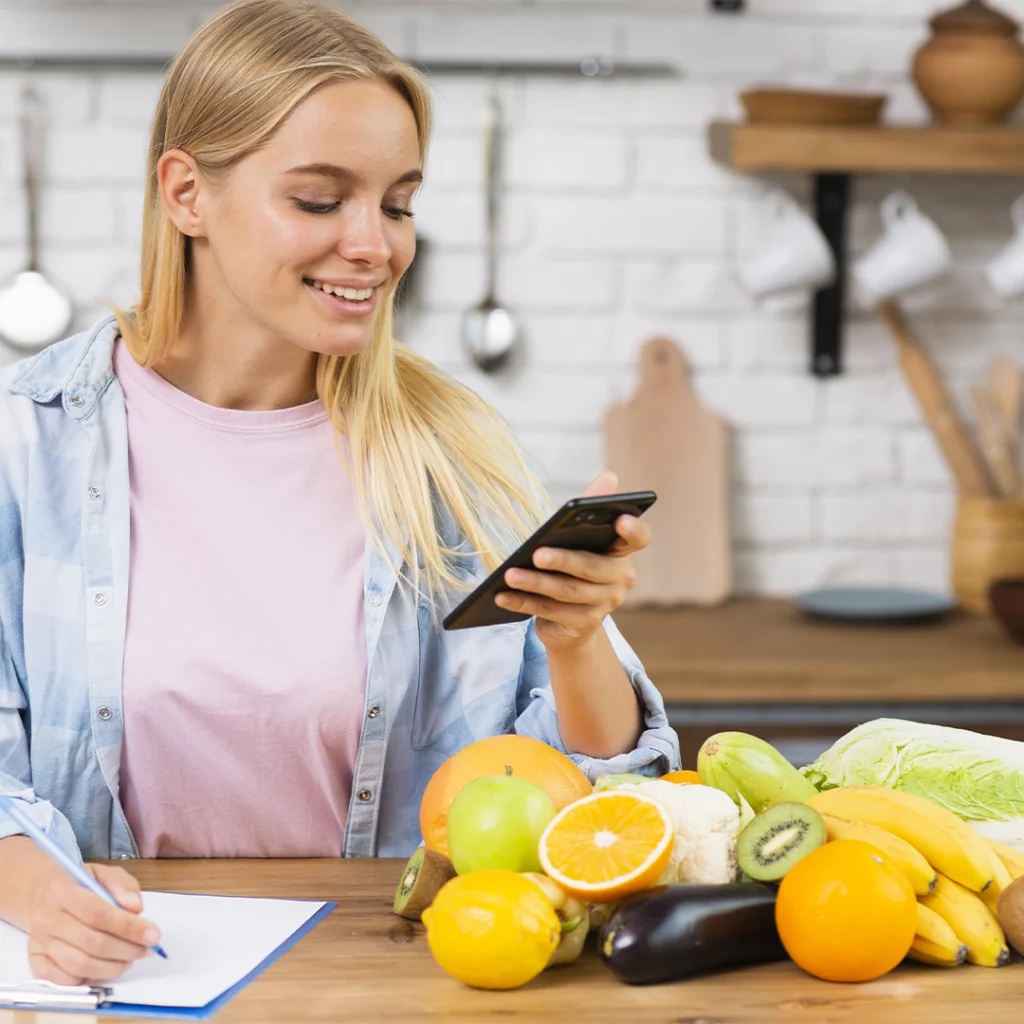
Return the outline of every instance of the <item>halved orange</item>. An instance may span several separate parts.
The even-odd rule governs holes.
[[[585,901],[600,903],[613,902],[628,894],[654,886],[669,860],[674,845],[674,823],[669,809],[659,801],[641,792],[613,789],[586,796],[563,808],[547,826],[539,841],[539,858],[545,873],[569,893]]]
[[[703,784],[699,774],[693,770],[677,770],[668,773],[660,777],[660,781],[666,781],[678,784]]]

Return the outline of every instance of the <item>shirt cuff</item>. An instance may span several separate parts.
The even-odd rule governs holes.
[[[53,840],[78,863],[82,863],[81,853],[72,829],[66,818],[47,801],[36,800],[30,789],[17,792],[10,792],[5,794],[18,802],[20,808],[47,836]],[[18,824],[0,811],[0,839],[25,834]]]
[[[531,702],[526,712],[517,723],[518,730],[540,739],[564,753],[579,766],[592,782],[602,775],[633,773],[655,778],[682,767],[677,733],[669,724],[663,698],[612,620],[608,617],[604,624],[623,669],[626,673],[643,710],[644,726],[635,749],[606,759],[593,758],[583,754],[567,752],[560,736],[555,699],[550,686],[532,688],[530,692]]]

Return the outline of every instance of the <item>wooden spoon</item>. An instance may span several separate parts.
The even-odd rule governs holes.
[[[1024,377],[1014,358],[1004,354],[996,358],[990,366],[988,377],[988,384],[994,404],[1015,438],[1018,438],[1024,390]]]
[[[970,496],[991,496],[993,490],[966,425],[957,412],[952,398],[935,364],[928,353],[919,345],[907,326],[899,307],[893,299],[880,304],[879,311],[898,345],[900,367],[917,400],[931,430],[942,450],[957,483],[960,494]]]
[[[1007,355],[1000,355],[990,366],[988,377],[988,390],[1001,430],[1005,435],[1012,463],[1020,477],[1022,473],[1021,458],[1022,439],[1020,429],[1022,406],[1022,392],[1024,392],[1024,375],[1014,359]],[[1024,498],[1024,482],[1017,495]]]
[[[977,414],[978,432],[982,452],[998,493],[1002,497],[1013,497],[1020,491],[1020,480],[1009,436],[1002,423],[989,390],[976,384],[970,387],[971,397]]]

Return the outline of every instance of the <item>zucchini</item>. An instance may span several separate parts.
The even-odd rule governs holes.
[[[787,955],[777,934],[774,912],[777,888],[754,882],[721,884],[665,885],[633,895],[618,905],[602,929],[599,944],[601,958],[620,980],[630,984],[647,984],[676,980],[709,971],[752,963],[783,959]]]

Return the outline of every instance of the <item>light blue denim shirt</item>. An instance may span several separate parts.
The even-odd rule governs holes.
[[[117,321],[108,316],[90,328],[0,372],[0,792],[20,799],[35,821],[68,850],[86,858],[134,857],[139,854],[119,799],[119,772],[123,727],[121,694],[129,570],[129,479],[125,402],[111,366]],[[406,856],[421,842],[417,808],[432,772],[451,754],[477,739],[512,732],[533,736],[563,751],[544,649],[530,622],[450,632],[438,628],[427,603],[398,583],[385,559],[367,542],[364,565],[367,670],[365,704],[343,851],[344,856]],[[644,709],[645,725],[636,750],[606,760],[570,755],[589,776],[625,772],[658,775],[680,766],[677,736],[669,725],[661,697],[610,619],[605,626]],[[0,838],[19,832],[11,822],[0,819]],[[189,737],[182,736],[181,757],[187,757]]]

